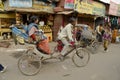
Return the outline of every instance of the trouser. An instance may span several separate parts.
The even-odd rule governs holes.
[[[64,56],[67,52],[69,48],[69,44],[70,45],[68,41],[66,41],[68,40],[64,38],[62,39],[61,40],[64,45],[63,50],[62,48],[61,55],[63,55]]]
[[[104,49],[108,49],[108,40],[104,40]]]
[[[1,72],[4,68],[0,63],[0,70]]]

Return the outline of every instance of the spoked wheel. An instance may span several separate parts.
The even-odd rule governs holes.
[[[25,75],[31,76],[36,74],[40,71],[41,67],[41,61],[39,57],[35,54],[31,53],[32,54],[27,54],[22,56],[19,60],[18,63],[18,67],[21,72]]]
[[[87,65],[89,61],[90,57],[90,53],[84,48],[79,48],[75,51],[77,52],[72,56],[72,60],[74,64],[78,67],[83,67]]]

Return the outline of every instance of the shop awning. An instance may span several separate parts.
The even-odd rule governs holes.
[[[75,11],[63,11],[61,12],[57,12],[57,14],[63,14],[67,15],[73,13]]]

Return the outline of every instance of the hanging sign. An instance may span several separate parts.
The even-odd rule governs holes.
[[[67,9],[73,9],[74,7],[74,0],[65,0],[64,8]]]
[[[53,8],[52,6],[46,6],[41,4],[41,1],[39,1],[35,0],[33,3],[33,7],[31,8],[36,9],[42,12],[54,13]]]
[[[92,4],[93,4],[93,14],[96,15],[105,16],[105,6],[102,4],[94,1]]]
[[[84,1],[80,2],[80,0],[75,0],[74,5],[75,12],[76,11],[80,13],[92,14],[93,6],[93,5],[86,2],[82,2]]]

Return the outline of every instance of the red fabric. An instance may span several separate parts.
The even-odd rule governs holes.
[[[48,54],[50,54],[51,53],[49,45],[47,39],[40,41],[38,45],[39,48]]]
[[[74,46],[75,42],[73,41],[70,42],[71,46]]]
[[[30,37],[35,41],[36,41],[35,33],[34,35],[33,33]]]
[[[57,43],[58,43],[57,45],[57,49],[60,53],[61,52],[63,48],[63,44],[61,40],[58,40]]]

